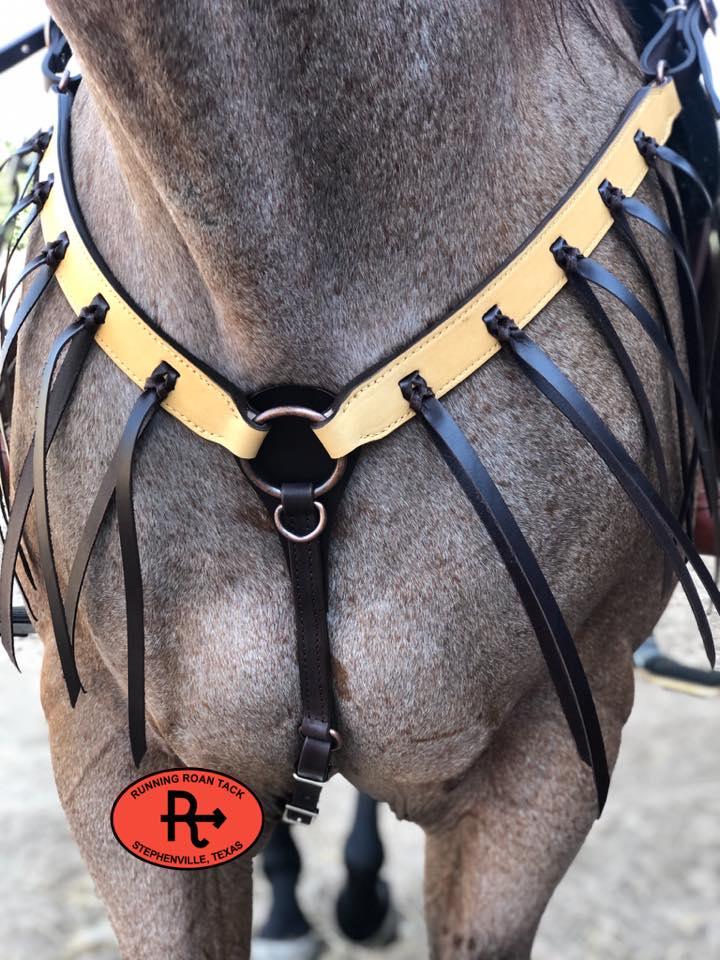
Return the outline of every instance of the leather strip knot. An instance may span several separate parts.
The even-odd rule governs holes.
[[[102,295],[98,294],[94,298],[90,304],[82,308],[77,318],[87,327],[91,327],[98,326],[104,323],[106,315],[109,309],[109,305]]]
[[[570,246],[564,238],[560,237],[555,241],[551,247],[551,251],[558,265],[566,272],[574,272],[577,268],[578,263],[584,258],[583,254],[578,248]]]
[[[483,320],[490,334],[494,337],[502,344],[506,344],[513,339],[518,339],[524,335],[523,332],[512,319],[503,313],[497,305],[484,315]]]
[[[44,249],[44,256],[45,262],[50,269],[55,269],[63,259],[67,251],[69,244],[69,240],[67,233],[63,232],[57,239],[48,243]]]
[[[403,396],[415,413],[419,412],[424,401],[435,396],[434,392],[429,386],[418,370],[401,380],[399,384]]]
[[[607,178],[601,184],[598,189],[600,196],[610,211],[614,214],[621,212],[623,208],[623,203],[626,199],[626,195],[621,188],[613,186]]]
[[[48,130],[39,130],[28,142],[29,152],[33,152],[42,155],[46,152],[52,137],[52,129]]]
[[[659,145],[656,139],[645,134],[639,130],[634,137],[634,141],[641,155],[649,165],[653,165],[657,157]]]
[[[30,203],[36,205],[38,209],[42,209],[52,189],[54,182],[54,177],[51,173],[47,179],[36,184],[31,194]]]
[[[168,363],[162,362],[145,381],[144,390],[149,391],[154,391],[160,403],[165,400],[174,388],[179,375]]]
[[[52,138],[52,127],[48,130],[40,130],[27,140],[14,152],[14,156],[21,157],[27,156],[28,154],[35,153],[42,156],[46,151]]]

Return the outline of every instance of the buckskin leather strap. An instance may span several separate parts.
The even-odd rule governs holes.
[[[287,540],[288,563],[293,593],[296,624],[297,650],[303,716],[300,730],[303,740],[295,772],[293,793],[282,817],[286,822],[309,824],[317,814],[317,805],[322,787],[329,777],[330,756],[334,741],[331,729],[333,721],[333,706],[326,598],[321,541],[319,536],[307,542],[301,543]],[[295,535],[306,536],[317,526],[318,514],[314,503],[313,486],[309,483],[287,483],[282,485],[282,525]]]

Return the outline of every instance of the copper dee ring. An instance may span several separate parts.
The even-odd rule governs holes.
[[[298,535],[287,529],[282,522],[283,505],[279,504],[276,508],[273,514],[275,525],[279,533],[287,539],[295,543],[306,543],[312,541],[322,533],[325,528],[327,520],[327,515],[325,507],[321,501],[315,500],[313,504],[318,512],[318,521],[316,525],[310,533],[303,535]]]
[[[315,527],[310,533],[300,536],[287,529],[282,522],[283,505],[279,503],[274,512],[274,521],[279,533],[290,541],[297,543],[310,542],[322,533],[327,523],[327,513],[324,505],[318,498],[331,490],[343,476],[347,463],[347,457],[342,457],[335,462],[334,469],[328,478],[317,486],[313,487],[314,506],[318,512],[318,521]],[[254,419],[255,424],[260,425],[281,417],[297,417],[315,423],[322,423],[327,419],[324,414],[307,407],[295,405],[285,405],[268,409],[257,414]],[[249,460],[240,459],[239,463],[247,478],[261,491],[277,499],[281,499],[282,493],[281,488],[269,483],[259,476]]]

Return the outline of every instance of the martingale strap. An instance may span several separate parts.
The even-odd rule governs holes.
[[[335,723],[332,690],[326,590],[320,538],[312,535],[318,524],[319,505],[311,483],[284,483],[281,494],[282,524],[292,535],[287,544],[289,574],[293,588],[303,716],[300,728],[302,742],[293,778],[293,794],[284,811],[285,822],[309,824],[317,813],[317,805],[323,784],[328,780],[331,752],[336,744],[337,735],[333,729]]]

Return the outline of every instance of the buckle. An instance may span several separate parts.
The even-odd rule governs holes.
[[[285,807],[283,812],[282,819],[284,823],[310,826],[318,814],[319,810],[310,811],[288,803]]]
[[[293,772],[293,779],[297,782],[317,788],[319,792],[327,781],[328,780],[317,780],[303,777],[295,772]]]

